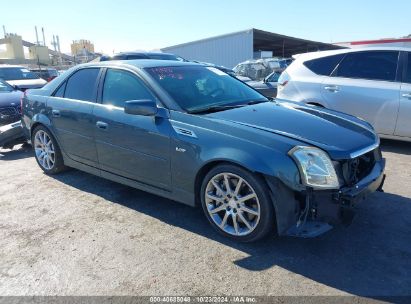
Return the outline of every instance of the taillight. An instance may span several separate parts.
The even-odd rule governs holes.
[[[284,71],[280,76],[278,80],[278,90],[282,90],[288,83],[290,79],[290,77],[288,73]]]

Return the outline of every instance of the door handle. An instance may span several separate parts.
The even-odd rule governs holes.
[[[411,93],[406,93],[401,95],[403,96],[402,97],[406,98],[411,99]]]
[[[61,117],[60,111],[58,110],[52,110],[52,116],[55,117]]]
[[[97,121],[96,123],[96,127],[103,130],[107,130],[108,128],[108,124],[104,122],[100,121]]]
[[[340,90],[338,86],[334,85],[326,85],[328,86],[324,86],[324,89],[331,92],[338,92]]]

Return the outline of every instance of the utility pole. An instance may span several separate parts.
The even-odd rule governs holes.
[[[38,36],[37,26],[35,26],[36,40],[36,44],[39,45],[39,41]]]
[[[62,59],[60,45],[59,37],[57,34],[56,36],[57,49],[59,56],[59,63],[61,67],[62,64]]]
[[[42,26],[41,31],[42,29],[43,42],[43,46],[46,46],[46,42],[45,37],[44,29]]]

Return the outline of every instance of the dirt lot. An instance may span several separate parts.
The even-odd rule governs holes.
[[[195,209],[152,195],[74,170],[52,178],[43,174],[28,149],[0,150],[0,295],[244,295],[334,295],[349,294],[373,297],[387,295],[411,295],[411,144],[383,141],[384,155],[387,159],[387,178],[384,193],[375,193],[358,207],[357,216],[350,227],[339,227],[316,239],[274,238],[255,244],[237,244],[216,235],[199,209]]]

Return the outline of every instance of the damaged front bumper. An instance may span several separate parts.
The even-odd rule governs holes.
[[[308,238],[320,235],[328,231],[338,224],[347,224],[351,223],[354,213],[354,208],[356,204],[364,199],[370,194],[376,191],[381,191],[385,180],[385,159],[381,158],[374,165],[369,174],[354,185],[350,187],[343,187],[337,190],[317,190],[310,188],[295,194],[291,196],[288,191],[287,198],[283,195],[287,200],[288,207],[286,204],[277,206],[276,210],[277,214],[277,228],[279,235],[295,236]],[[293,205],[290,209],[290,204]]]
[[[11,148],[15,145],[26,142],[25,135],[24,137],[22,125],[20,121],[18,121],[13,123],[3,126],[0,127],[0,148]]]

